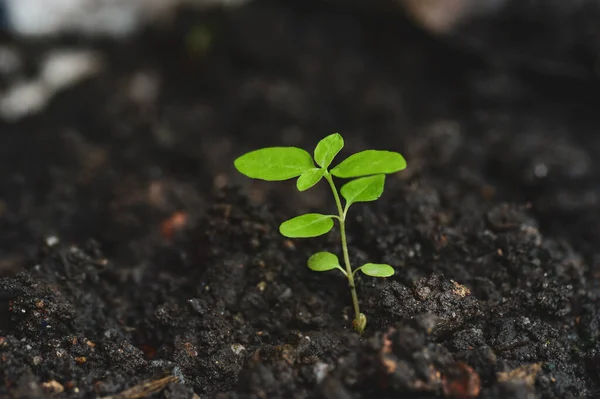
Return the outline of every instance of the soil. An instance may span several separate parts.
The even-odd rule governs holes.
[[[497,69],[477,57],[433,40],[395,16],[346,11],[319,3],[257,2],[236,10],[181,14],[173,27],[152,29],[125,43],[84,42],[64,37],[64,44],[90,46],[105,53],[108,67],[99,75],[57,96],[43,112],[16,124],[1,123],[0,142],[0,398],[135,398],[148,394],[158,398],[418,398],[557,398],[598,397],[600,391],[600,160],[598,83],[545,75],[521,68]],[[391,149],[405,154],[409,169],[387,180],[385,193],[378,202],[353,206],[348,227],[352,263],[385,262],[395,266],[396,274],[388,279],[359,278],[360,302],[369,322],[363,338],[352,331],[350,296],[342,275],[308,271],[305,259],[317,250],[339,251],[337,231],[320,238],[290,241],[278,235],[277,224],[301,212],[334,209],[324,184],[299,194],[292,182],[266,183],[251,181],[235,172],[231,162],[245,151],[268,145],[295,145],[311,150],[320,138],[339,130],[347,142],[342,157],[365,148]],[[38,55],[57,43],[16,43],[33,66]],[[190,47],[190,33],[201,31],[211,36],[210,47]],[[156,88],[156,95],[131,95],[141,80]]]

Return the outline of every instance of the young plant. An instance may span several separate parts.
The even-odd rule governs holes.
[[[296,185],[299,191],[305,191],[324,179],[330,186],[337,209],[337,215],[310,213],[295,217],[282,223],[279,230],[282,235],[291,238],[305,238],[321,236],[329,232],[334,225],[334,220],[339,221],[344,268],[341,266],[337,256],[329,252],[317,252],[308,259],[308,267],[314,271],[340,270],[348,280],[355,316],[352,325],[360,335],[364,330],[367,322],[366,316],[361,312],[355,286],[355,275],[359,270],[366,275],[374,277],[388,277],[393,275],[395,271],[390,265],[384,264],[367,263],[352,270],[349,256],[346,233],[346,225],[348,210],[353,203],[376,201],[382,194],[384,189],[385,175],[394,173],[406,168],[406,162],[400,153],[378,150],[366,150],[350,156],[333,168],[329,169],[335,157],[345,145],[341,134],[335,133],[324,138],[317,145],[314,151],[314,160],[307,151],[294,147],[271,147],[252,151],[241,156],[233,162],[239,172],[251,178],[269,181],[282,181],[298,177]],[[345,179],[354,178],[341,187],[339,194],[332,176]],[[344,205],[340,199],[340,194],[345,200]]]

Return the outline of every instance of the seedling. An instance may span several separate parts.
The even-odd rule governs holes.
[[[298,190],[302,192],[309,189],[323,179],[329,184],[337,207],[337,215],[310,213],[298,216],[284,222],[280,225],[279,230],[282,235],[291,238],[305,238],[321,236],[329,232],[334,227],[334,220],[339,221],[344,268],[337,256],[330,252],[319,252],[312,255],[307,263],[310,270],[322,272],[337,269],[348,278],[355,315],[352,325],[360,335],[365,330],[367,317],[361,312],[355,286],[355,275],[359,270],[366,275],[374,277],[389,277],[395,273],[394,268],[386,264],[367,263],[352,270],[349,256],[346,233],[346,225],[348,210],[353,203],[376,201],[383,193],[386,174],[391,174],[406,168],[406,162],[400,153],[378,150],[366,150],[352,155],[330,170],[328,169],[336,156],[344,146],[344,140],[340,134],[336,133],[323,138],[317,145],[314,151],[314,161],[310,154],[302,149],[294,147],[271,147],[252,151],[241,156],[233,162],[239,172],[251,178],[269,181],[282,181],[298,177],[296,184]],[[345,179],[354,178],[341,187],[339,194],[332,176]],[[346,200],[343,206],[340,198],[340,194]]]

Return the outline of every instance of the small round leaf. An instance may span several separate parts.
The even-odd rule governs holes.
[[[368,263],[362,266],[358,269],[368,276],[377,277],[388,277],[393,276],[395,272],[394,268],[389,265],[385,264],[380,264]]]
[[[348,178],[365,176],[377,174],[389,174],[397,172],[406,168],[406,162],[402,155],[396,152],[377,150],[367,150],[354,154],[347,158],[331,170],[331,174],[340,178]]]
[[[316,184],[322,179],[325,170],[318,168],[312,168],[303,172],[300,176],[297,181],[297,189],[300,191],[304,191],[310,188]]]
[[[335,254],[328,252],[319,252],[314,254],[309,258],[307,263],[309,268],[314,271],[327,271],[341,267],[339,263],[339,259]]]
[[[303,238],[316,237],[325,234],[331,230],[334,224],[331,216],[314,213],[309,214],[305,214],[286,221],[281,224],[279,230],[282,235],[291,238]]]
[[[314,167],[313,161],[309,153],[304,150],[294,147],[270,147],[249,152],[239,157],[234,161],[234,165],[239,172],[251,178],[269,181],[279,181],[286,180],[300,176],[305,171]]]
[[[341,187],[340,192],[346,200],[348,206],[353,203],[360,202],[368,202],[377,200],[383,194],[385,179],[385,175],[381,174],[379,175],[364,177],[353,180]]]
[[[334,158],[344,146],[344,141],[342,137],[339,133],[335,133],[326,137],[319,142],[316,147],[314,153],[315,160],[317,164],[323,168],[328,168]]]

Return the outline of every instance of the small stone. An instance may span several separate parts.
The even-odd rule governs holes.
[[[465,286],[460,284],[457,282],[453,280],[451,280],[454,286],[453,293],[461,297],[464,297],[471,294],[470,290]]]
[[[240,355],[242,352],[246,350],[244,346],[240,344],[233,344],[231,345],[231,349],[236,355]]]
[[[291,297],[292,297],[292,291],[289,287],[284,290],[284,291],[279,297],[278,299],[281,300],[287,299]]]
[[[416,289],[415,293],[418,299],[424,301],[428,298],[431,293],[431,289],[428,287],[421,287]]]
[[[53,393],[60,393],[64,392],[64,386],[59,383],[55,380],[53,380],[46,382],[42,383],[42,387],[47,390]]]
[[[267,283],[264,281],[262,281],[257,284],[257,287],[260,292],[264,292],[267,286]]]
[[[500,382],[515,382],[517,381],[525,383],[527,386],[532,387],[535,383],[537,375],[541,369],[543,363],[535,363],[531,364],[527,364],[507,372],[497,372],[497,380]]]

